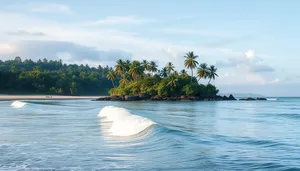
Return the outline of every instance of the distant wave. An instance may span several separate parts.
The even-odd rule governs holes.
[[[268,101],[276,101],[278,99],[276,98],[267,98]]]
[[[106,106],[99,112],[98,117],[100,117],[101,121],[104,122],[110,123],[109,126],[108,131],[110,135],[115,136],[131,136],[140,133],[156,123],[147,118],[140,116],[134,115],[124,108],[121,108],[113,106]]]
[[[27,103],[25,102],[19,101],[15,101],[10,105],[15,108],[20,108],[24,107]]]

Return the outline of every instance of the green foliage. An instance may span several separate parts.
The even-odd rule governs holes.
[[[188,84],[183,87],[183,94],[188,95],[200,95],[200,86],[196,83],[195,82],[193,83]]]
[[[174,67],[175,69],[174,65],[170,62],[168,62],[166,67],[169,75],[170,75],[173,70],[174,72]]]
[[[213,65],[211,65],[208,69],[208,74],[209,82],[208,83],[209,85],[212,78],[214,80],[217,76],[218,78],[218,74],[215,72],[217,72],[217,68]]]
[[[77,87],[76,82],[72,82],[70,88],[70,94],[73,95],[77,95]]]
[[[145,94],[153,96],[153,95],[168,96],[179,96],[183,95],[204,97],[208,97],[215,96],[218,92],[215,86],[210,84],[206,85],[199,84],[196,78],[187,74],[186,70],[182,70],[179,75],[178,72],[174,70],[174,66],[170,61],[165,67],[158,71],[156,63],[152,61],[150,63],[144,59],[142,62],[136,61],[131,62],[127,60],[128,67],[124,66],[126,62],[118,60],[115,67],[118,74],[121,79],[118,87],[114,88],[109,91],[110,95],[114,96],[115,95],[123,96],[128,95],[140,95]],[[197,56],[192,53],[194,52],[189,52],[185,58],[186,58],[185,64],[187,68],[192,69],[196,67],[198,63],[196,60]],[[201,64],[200,68],[197,74],[200,77],[206,79],[211,74],[209,68],[207,68],[207,64]],[[116,76],[112,77],[107,77],[112,80],[117,78]],[[217,68],[212,68],[214,72]],[[146,73],[148,72],[152,74]]]
[[[164,78],[159,84],[157,88],[158,95],[163,96],[170,96],[171,94],[171,86],[168,85],[169,81],[168,78]]]
[[[183,57],[187,59],[184,61],[184,65],[186,68],[191,69],[191,72],[192,76],[190,81],[192,82],[193,73],[193,69],[196,68],[197,64],[198,66],[198,61],[195,60],[199,57],[196,55],[195,56],[193,51],[189,52]]]
[[[184,63],[185,67],[191,70],[191,75],[188,74],[186,70],[182,70],[180,74],[174,70],[174,66],[172,62],[168,62],[166,66],[159,71],[156,62],[152,61],[148,62],[147,60],[140,61],[118,60],[114,68],[98,66],[97,68],[86,65],[67,64],[63,64],[61,60],[57,61],[41,59],[36,62],[29,59],[23,60],[17,56],[14,60],[0,61],[0,93],[11,94],[19,94],[23,93],[32,94],[49,94],[76,95],[87,95],[91,94],[96,95],[105,94],[109,90],[109,95],[142,95],[179,96],[184,95],[208,97],[216,95],[218,91],[216,87],[210,84],[210,80],[217,78],[217,68],[214,66],[207,67],[207,64],[203,63],[198,66],[197,56],[193,52],[189,52],[184,56],[185,60]],[[209,79],[208,85],[203,85],[198,83],[196,77],[193,76],[193,69],[198,67],[197,76],[200,79]]]
[[[5,94],[50,94],[73,95],[101,95],[106,94],[109,89],[112,88],[112,83],[106,77],[108,72],[112,69],[107,66],[106,67],[98,66],[97,68],[81,65],[71,64],[69,65],[63,64],[61,60],[56,61],[44,59],[36,62],[29,59],[23,60],[17,56],[14,60],[0,61],[0,93]]]
[[[207,64],[205,63],[201,63],[200,66],[197,71],[197,75],[199,79],[203,79],[201,78],[206,79],[208,77],[209,73],[207,66]]]

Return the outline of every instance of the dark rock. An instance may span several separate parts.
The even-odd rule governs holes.
[[[188,96],[183,95],[179,97],[182,99],[186,99],[187,97]]]
[[[143,100],[138,96],[125,96],[124,100],[125,98],[125,101],[134,101]]]
[[[196,97],[194,96],[188,96],[187,98],[190,100],[194,101],[195,99],[196,101]]]
[[[257,100],[268,100],[265,98],[257,98]]]
[[[249,101],[253,101],[257,99],[250,97],[247,98],[238,99],[240,100]]]
[[[119,96],[111,96],[111,100],[114,101],[123,101],[125,99],[123,97]]]
[[[225,100],[229,100],[229,98],[227,96],[223,96],[222,99]]]
[[[92,100],[95,101],[137,101],[144,100],[163,101],[161,100],[170,101],[213,101],[232,100],[236,100],[231,94],[229,97],[223,96],[217,96],[219,95],[213,96],[188,96],[184,95],[180,96],[172,96],[168,97],[156,95],[151,97],[150,95],[146,94],[141,94],[137,96],[113,96],[101,97],[97,99]],[[265,100],[262,98],[258,98],[256,99],[252,98],[249,98],[245,99],[239,99],[242,100]]]
[[[143,94],[139,95],[139,98],[142,100],[148,100],[152,97],[150,95],[146,94]]]
[[[162,97],[162,100],[166,101],[169,100],[169,97]]]
[[[183,101],[190,101],[189,97],[188,96],[184,96],[184,95],[180,97],[180,100]]]
[[[216,101],[220,101],[225,100],[224,97],[217,95],[215,98]]]
[[[150,100],[159,101],[163,100],[161,96],[157,95],[153,96],[150,98]]]
[[[236,100],[234,96],[231,94],[230,95],[228,98],[230,100]]]
[[[176,101],[180,99],[180,98],[176,96],[171,96],[173,97],[168,97],[167,101],[168,100],[173,101]]]
[[[109,96],[104,96],[106,97],[101,97],[94,100],[95,101],[110,101],[111,99],[111,97]]]

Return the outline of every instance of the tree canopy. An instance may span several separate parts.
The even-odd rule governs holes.
[[[107,74],[113,69],[107,66],[90,67],[87,65],[65,64],[60,60],[53,60],[41,59],[37,61],[33,61],[29,59],[22,61],[21,57],[16,57],[14,60],[0,61],[0,94],[50,94],[73,95],[103,95],[107,94],[108,90],[113,87],[112,82],[106,78]]]
[[[207,85],[200,84],[197,82],[197,78],[192,75],[190,76],[184,69],[180,71],[180,75],[175,69],[175,67],[172,62],[168,62],[165,67],[160,70],[157,69],[157,64],[153,61],[149,62],[145,60],[140,62],[135,60],[131,62],[127,61],[129,67],[121,71],[123,72],[117,72],[120,64],[118,61],[115,67],[118,75],[116,79],[120,79],[118,86],[110,90],[110,95],[114,96],[137,95],[148,95],[153,96],[157,95],[162,96],[179,96],[183,95],[200,96],[205,97],[214,96],[218,93],[218,89],[213,85],[210,84],[210,80],[218,76],[216,72],[218,70],[212,65],[208,68],[206,63],[202,63],[199,67],[197,71],[197,77],[204,79],[210,79]],[[198,56],[193,53],[194,52],[189,52],[185,57],[184,65],[188,68],[192,70],[197,67],[199,63],[195,60]],[[152,72],[150,74],[146,72]]]
[[[200,64],[197,60],[198,56],[192,52],[188,52],[184,57],[184,64],[186,68],[191,69],[191,75],[184,69],[179,72],[176,71],[173,62],[168,62],[162,69],[158,69],[158,65],[155,61],[151,61],[143,60],[144,61],[117,60],[114,68],[106,66],[91,67],[87,65],[65,64],[60,60],[53,60],[41,59],[34,61],[27,59],[23,61],[21,57],[16,57],[14,60],[0,61],[0,94],[49,94],[72,95],[105,95],[108,91],[110,95],[138,95],[143,94],[152,96],[156,95],[165,96],[179,96],[183,95],[202,96],[213,96],[217,94],[219,89],[209,83],[218,77],[217,68],[213,65],[208,66],[205,62]],[[209,79],[207,85],[199,84],[198,79]],[[196,76],[193,76],[193,69],[198,67]]]

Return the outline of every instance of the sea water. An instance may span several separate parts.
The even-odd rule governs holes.
[[[32,101],[12,101],[0,102],[0,170],[93,170],[179,170],[300,170],[300,98],[279,98],[266,101],[228,101],[206,102],[101,102],[85,100],[54,100]]]

